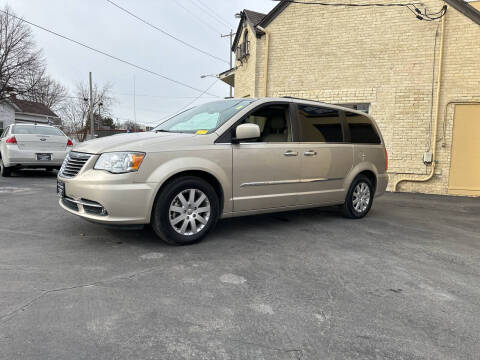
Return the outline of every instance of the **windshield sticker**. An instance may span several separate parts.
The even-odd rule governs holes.
[[[245,105],[240,105],[236,107],[236,110],[239,110],[243,108],[244,106]]]
[[[196,133],[196,134],[201,135],[203,135],[208,133],[208,130],[198,130]]]

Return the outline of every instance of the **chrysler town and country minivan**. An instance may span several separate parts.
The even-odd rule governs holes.
[[[149,132],[116,135],[77,144],[67,156],[58,175],[57,190],[60,196],[60,204],[65,210],[94,222],[119,225],[150,224],[157,235],[167,243],[181,245],[194,243],[204,238],[220,218],[341,204],[345,217],[356,219],[364,217],[370,210],[374,197],[384,194],[387,184],[387,155],[380,131],[371,117],[364,113],[343,107],[293,98],[237,98],[211,102],[187,110],[170,118]]]

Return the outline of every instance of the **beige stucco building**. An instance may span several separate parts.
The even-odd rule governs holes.
[[[390,190],[394,190],[397,182],[402,179],[415,180],[398,182],[397,190],[439,194],[480,195],[480,11],[480,2],[463,3],[459,0],[447,0],[448,9],[444,17],[430,22],[424,14],[421,21],[407,7],[357,7],[309,5],[282,1],[267,15],[247,10],[241,11],[241,18],[232,50],[236,52],[236,67],[219,75],[222,80],[234,86],[235,97],[288,96],[312,99],[333,103],[350,104],[369,111],[376,119],[384,136],[389,155]],[[427,0],[424,5],[429,13],[440,12],[429,17],[438,18],[445,3],[437,0]],[[368,4],[374,1],[357,0],[349,3]],[[381,0],[374,3],[386,3],[393,2]]]

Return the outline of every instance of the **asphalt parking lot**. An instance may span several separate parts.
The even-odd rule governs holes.
[[[336,208],[223,220],[203,243],[187,247],[170,247],[158,241],[151,230],[130,231],[114,230],[86,222],[59,209],[55,192],[55,175],[35,171],[25,171],[11,178],[0,178],[0,359],[11,359],[477,359],[480,354],[480,199],[402,194],[389,194],[377,200],[370,215],[361,221],[343,219]]]

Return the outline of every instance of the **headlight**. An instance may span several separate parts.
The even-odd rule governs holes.
[[[145,153],[119,152],[103,153],[96,162],[94,169],[100,170],[104,170],[108,171],[112,173],[121,173],[134,172],[138,170],[145,156]]]

